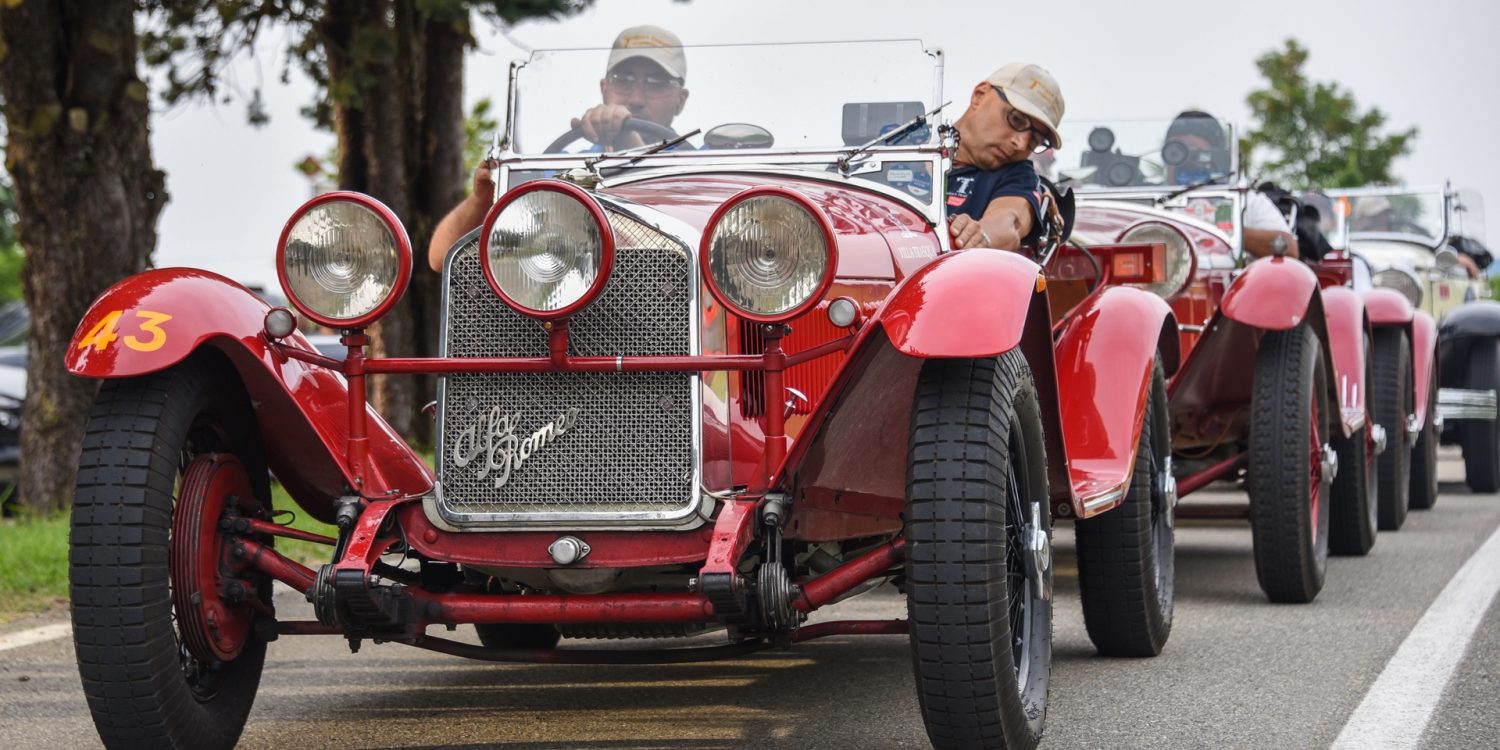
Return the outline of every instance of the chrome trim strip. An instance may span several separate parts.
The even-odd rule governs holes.
[[[1494,390],[1461,389],[1457,388],[1440,388],[1438,392],[1438,416],[1445,420],[1450,419],[1468,419],[1493,420],[1497,418],[1497,396]]]
[[[1128,478],[1120,487],[1095,496],[1091,499],[1083,499],[1084,513],[1086,517],[1099,508],[1111,505],[1123,498],[1130,482]]]

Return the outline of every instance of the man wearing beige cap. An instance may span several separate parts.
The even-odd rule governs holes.
[[[1038,149],[1062,146],[1057,130],[1066,106],[1057,83],[1047,70],[1033,64],[1013,63],[999,69],[972,89],[969,106],[955,124],[959,140],[947,182],[949,228],[955,249],[986,247],[1015,250],[1027,239],[1033,239],[1040,228],[1042,185],[1029,158]]]
[[[686,62],[679,38],[671,32],[656,26],[638,26],[623,30],[613,42],[600,88],[603,102],[570,121],[581,137],[595,144],[591,150],[604,151],[634,148],[645,144],[642,134],[623,126],[626,118],[640,119],[668,128],[686,103],[689,91],[685,88]],[[429,244],[429,263],[434,270],[440,270],[446,253],[457,239],[480,224],[493,201],[495,190],[489,163],[482,163],[474,174],[473,191],[440,221]]]

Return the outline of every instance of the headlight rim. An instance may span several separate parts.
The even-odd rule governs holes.
[[[362,329],[390,312],[403,296],[409,285],[412,275],[413,256],[410,240],[403,224],[391,209],[372,196],[354,191],[333,191],[318,195],[302,204],[289,218],[279,236],[275,261],[279,281],[289,303],[309,319],[326,327],[344,330]],[[325,204],[335,202],[350,202],[370,211],[380,219],[396,241],[398,254],[397,275],[386,298],[368,312],[354,318],[340,319],[322,315],[307,305],[296,295],[286,272],[286,245],[291,232],[296,225],[307,213]]]
[[[722,203],[711,215],[704,228],[698,248],[698,259],[700,274],[714,299],[737,317],[760,324],[775,324],[796,318],[814,309],[827,296],[837,274],[838,249],[831,221],[823,211],[811,198],[799,191],[781,185],[759,185],[741,190]],[[803,302],[784,312],[767,315],[744,309],[732,301],[719,287],[711,272],[709,260],[709,252],[720,221],[730,211],[741,203],[754,198],[769,196],[784,198],[799,205],[811,215],[823,236],[826,260],[823,277],[816,288]]]
[[[480,227],[479,244],[479,262],[483,276],[493,292],[510,308],[526,316],[543,321],[554,321],[570,318],[597,299],[607,284],[614,269],[616,243],[612,227],[604,210],[595,197],[579,186],[556,179],[549,178],[527,182],[506,193],[489,208]],[[568,195],[583,205],[595,222],[601,238],[601,258],[599,270],[593,283],[575,302],[552,311],[539,310],[523,305],[505,293],[496,279],[488,261],[490,236],[495,222],[508,205],[535,191],[551,191]]]
[[[1164,228],[1181,239],[1186,250],[1187,260],[1187,271],[1181,284],[1169,294],[1161,295],[1163,300],[1170,303],[1181,297],[1191,285],[1196,276],[1197,266],[1197,253],[1190,237],[1184,229],[1168,221],[1153,218],[1136,222],[1123,229],[1116,238],[1118,244],[1127,244],[1126,237],[1142,228],[1156,225]],[[1149,292],[1148,285],[1128,284],[1133,287],[1142,289]],[[1165,261],[1170,254],[1169,250],[1164,256]]]

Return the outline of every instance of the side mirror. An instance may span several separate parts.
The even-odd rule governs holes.
[[[726,123],[715,127],[706,132],[703,138],[704,147],[710,149],[759,149],[770,148],[774,143],[774,137],[768,130],[757,125],[746,123]]]

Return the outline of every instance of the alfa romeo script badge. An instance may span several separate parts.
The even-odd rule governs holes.
[[[523,440],[514,434],[520,419],[520,414],[507,415],[496,405],[484,416],[472,423],[459,434],[452,451],[452,459],[455,467],[462,468],[478,461],[477,478],[483,480],[494,474],[494,486],[497,490],[505,485],[514,470],[518,470],[525,461],[574,428],[577,422],[579,410],[572,407],[551,422],[545,424]]]

